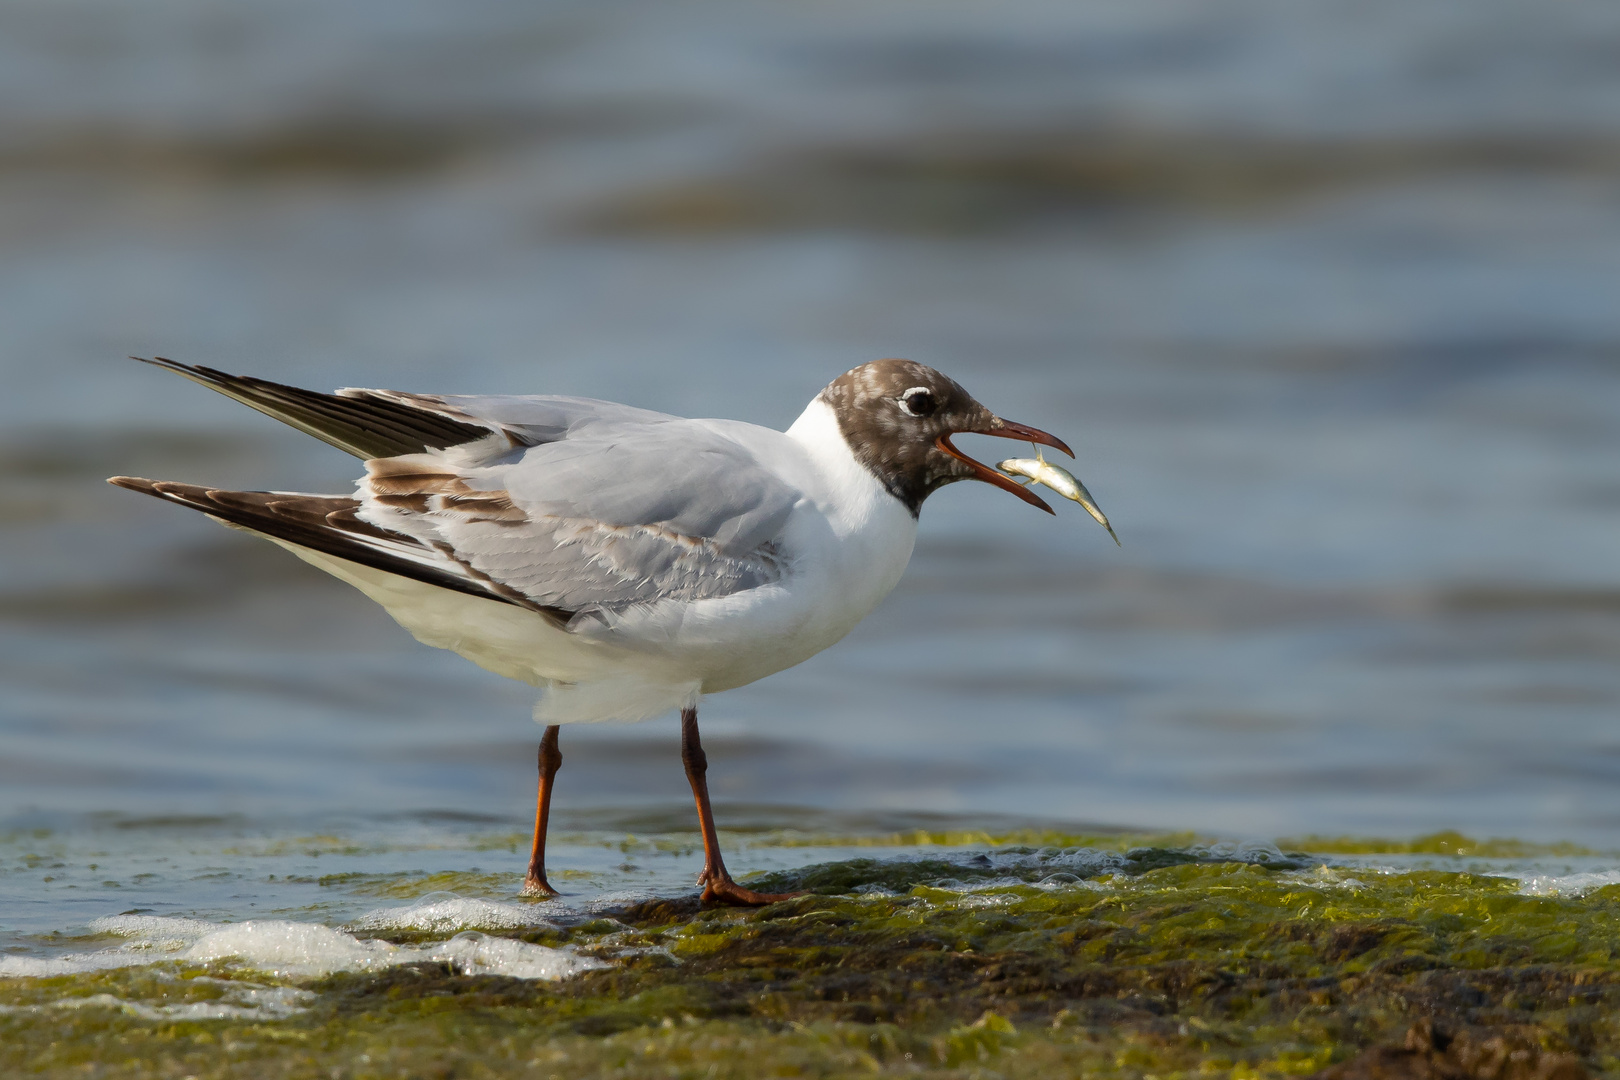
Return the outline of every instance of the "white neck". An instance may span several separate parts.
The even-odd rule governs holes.
[[[841,432],[836,415],[830,406],[818,397],[810,403],[786,434],[806,450],[825,483],[824,494],[827,503],[861,520],[867,520],[876,515],[888,516],[893,509],[898,509],[909,518],[911,514],[884,487],[875,475],[857,460]]]
[[[917,531],[917,520],[855,456],[841,432],[835,413],[822,399],[813,400],[785,434],[803,448],[814,476],[802,488],[815,502],[822,515],[820,530],[831,529],[831,547],[820,548],[823,541],[806,537],[807,548],[818,547],[828,567],[835,567],[830,586],[841,593],[836,627],[828,641],[841,637],[891,590],[902,575],[911,554]]]

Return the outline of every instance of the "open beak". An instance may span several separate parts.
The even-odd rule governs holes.
[[[1055,511],[1041,498],[1001,473],[961,453],[951,442],[951,432],[938,437],[936,441],[937,448],[968,466],[973,472],[974,478],[1006,490],[1030,504],[1055,515]],[[1026,425],[994,418],[991,425],[964,433],[991,435],[1050,446],[1072,457],[1073,453],[1064,442],[1051,434]]]

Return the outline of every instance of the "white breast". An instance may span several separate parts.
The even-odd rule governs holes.
[[[825,555],[843,587],[850,592],[856,614],[844,632],[867,613],[896,585],[907,565],[915,543],[917,524],[915,516],[855,457],[839,429],[833,410],[821,400],[813,401],[786,434],[806,449],[821,482],[815,489],[815,510],[831,524],[831,544]]]
[[[761,606],[772,609],[772,635],[740,651],[740,663],[704,682],[706,692],[741,685],[801,662],[843,638],[897,585],[909,561],[916,538],[916,519],[853,455],[829,406],[819,400],[813,401],[786,434],[802,453],[804,474],[792,477],[807,497],[784,531],[784,545],[793,557],[792,572],[777,588],[787,595],[758,597]]]
[[[785,434],[729,421],[707,422],[746,445],[805,495],[784,528],[779,544],[789,569],[780,582],[723,598],[629,612],[615,630],[669,657],[680,653],[682,666],[698,678],[705,693],[741,686],[806,660],[841,639],[895,587],[908,564],[916,536],[916,520],[852,454],[828,405],[815,400]]]

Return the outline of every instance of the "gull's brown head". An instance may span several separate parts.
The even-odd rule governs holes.
[[[1050,513],[1052,509],[1038,497],[1000,473],[960,452],[952,442],[952,436],[969,433],[992,435],[1047,445],[1073,456],[1063,441],[1044,431],[1002,419],[985,408],[952,379],[925,365],[902,359],[884,359],[856,367],[829,384],[818,397],[832,409],[844,438],[858,461],[874,474],[889,492],[916,514],[925,498],[940,487],[959,480],[976,479],[993,484]]]

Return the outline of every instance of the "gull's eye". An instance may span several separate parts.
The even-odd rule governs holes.
[[[926,417],[932,415],[938,407],[933,392],[924,387],[917,387],[906,391],[900,398],[901,407],[910,415],[916,417]]]

